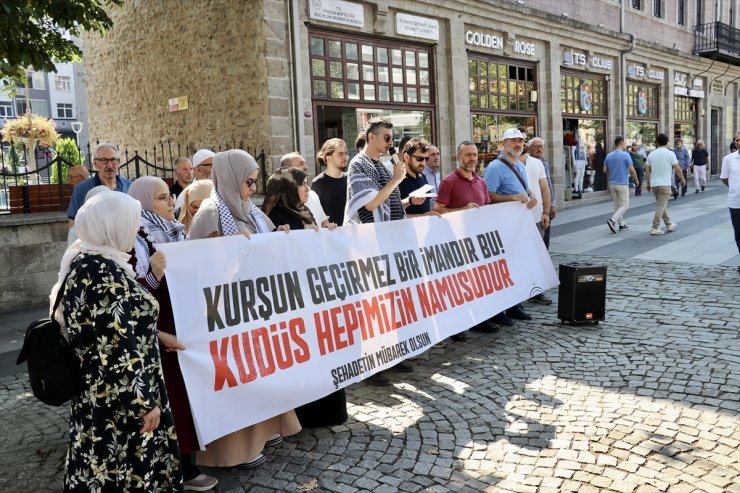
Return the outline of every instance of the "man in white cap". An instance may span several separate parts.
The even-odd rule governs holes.
[[[518,128],[510,128],[503,133],[503,150],[496,159],[490,162],[483,173],[483,177],[486,183],[491,203],[498,203],[510,201],[521,201],[529,210],[537,205],[537,200],[527,184],[527,175],[525,166],[518,160],[524,151],[525,136]],[[512,319],[531,320],[531,316],[525,312],[521,304],[517,304],[492,318],[494,322],[509,326],[514,324]]]
[[[215,154],[213,151],[206,149],[200,149],[193,155],[192,164],[194,168],[195,180],[211,179],[211,171]]]

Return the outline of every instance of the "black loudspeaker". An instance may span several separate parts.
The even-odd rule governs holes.
[[[560,282],[558,298],[558,318],[563,322],[579,323],[590,322],[597,324],[605,319],[606,286],[607,274],[607,266],[597,266],[581,263],[559,264],[559,278]]]

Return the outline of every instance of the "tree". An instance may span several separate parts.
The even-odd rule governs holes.
[[[82,164],[82,158],[76,144],[75,139],[69,138],[65,138],[58,141],[56,145],[56,154],[58,158],[61,158],[72,166]],[[61,161],[57,161],[52,165],[51,176],[51,183],[58,183],[58,166],[62,165],[62,179],[65,184],[68,180],[68,166]]]
[[[32,66],[36,71],[56,72],[54,62],[74,62],[81,58],[82,52],[67,35],[79,36],[82,30],[103,33],[112,26],[112,22],[102,6],[122,5],[123,0],[59,0],[49,1],[3,0],[0,7],[0,79],[4,85],[11,81],[10,89],[19,83],[25,86],[26,68]]]

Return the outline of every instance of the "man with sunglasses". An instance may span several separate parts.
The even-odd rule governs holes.
[[[393,124],[387,120],[379,119],[371,119],[366,132],[366,144],[362,152],[355,156],[351,161],[348,167],[348,190],[347,205],[345,211],[345,223],[369,223],[403,219],[405,214],[400,193],[398,187],[406,174],[406,166],[400,161],[392,167],[392,174],[380,160],[381,154],[387,154],[393,145]]]
[[[428,215],[431,211],[431,198],[423,198],[411,197],[410,194],[416,190],[427,184],[426,178],[422,172],[429,155],[428,151],[429,145],[425,139],[421,138],[413,138],[408,140],[403,149],[402,154],[406,170],[406,176],[400,184],[399,189],[407,217],[412,217],[424,215]]]
[[[728,187],[728,194],[727,201],[734,233],[734,237],[739,254],[740,252],[740,154],[737,150],[723,157],[720,175],[721,182]],[[733,143],[740,147],[740,132],[735,132]],[[737,272],[740,273],[740,266],[737,266]]]
[[[113,144],[107,143],[102,143],[95,147],[93,155],[93,163],[97,172],[94,176],[79,183],[74,187],[72,196],[68,209],[68,228],[73,227],[75,218],[80,207],[84,204],[87,192],[96,187],[103,185],[114,191],[126,193],[132,181],[118,176],[118,171],[120,164],[120,156],[117,148]]]

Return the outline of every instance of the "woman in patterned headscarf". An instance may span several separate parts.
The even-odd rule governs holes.
[[[251,155],[241,149],[216,153],[212,173],[214,188],[210,198],[203,201],[191,224],[190,237],[194,239],[241,234],[249,235],[288,229],[283,227],[276,228],[270,219],[249,200],[256,189],[256,184],[259,174],[259,167]],[[296,434],[302,429],[293,410],[227,435],[209,444],[206,452],[197,452],[197,464],[215,467],[230,467],[242,464],[248,467],[255,467],[266,460],[262,452],[265,446],[279,443],[283,436]]]
[[[215,486],[219,482],[216,478],[202,474],[192,461],[191,455],[199,448],[188,397],[176,351],[186,349],[177,341],[172,304],[164,275],[165,260],[164,255],[156,250],[157,244],[185,241],[184,226],[174,219],[174,201],[165,182],[157,177],[145,176],[134,180],[127,193],[139,201],[142,207],[139,230],[136,238],[134,262],[138,281],[154,295],[160,306],[160,313],[157,320],[158,336],[162,350],[162,366],[175,423],[182,462],[182,469],[185,488],[204,491]]]
[[[181,491],[183,487],[177,441],[162,374],[156,335],[156,321],[159,310],[157,300],[137,283],[129,261],[139,223],[141,207],[138,202],[121,192],[103,191],[86,201],[77,214],[75,224],[78,238],[63,255],[58,281],[52,290],[51,301],[55,300],[58,292],[63,291],[62,301],[52,316],[60,322],[69,341],[80,359],[84,389],[71,402],[69,441],[64,482],[64,491]]]

